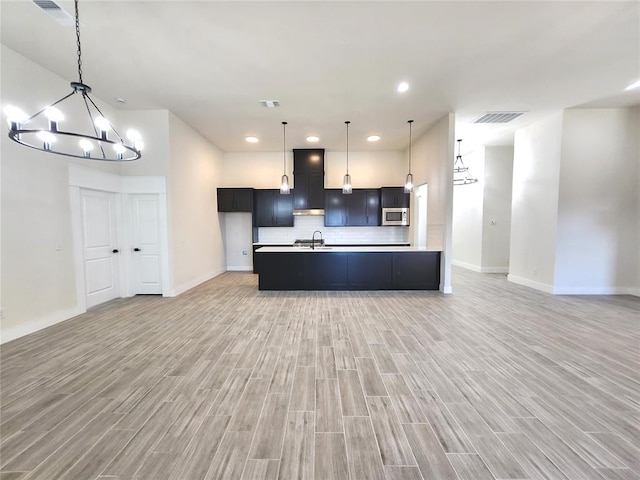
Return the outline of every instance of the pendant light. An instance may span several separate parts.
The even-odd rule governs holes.
[[[290,188],[289,181],[288,177],[286,173],[286,128],[287,122],[283,121],[282,123],[283,127],[283,174],[281,178],[280,194],[286,195],[290,194]]]
[[[465,185],[472,184],[478,182],[478,179],[471,176],[469,172],[469,168],[463,163],[462,157],[460,152],[461,150],[461,144],[462,140],[458,138],[458,154],[454,163],[454,179],[453,181],[454,185]]]
[[[346,137],[347,141],[346,146],[346,173],[344,177],[343,181],[342,194],[352,194],[352,185],[351,178],[348,167],[349,165],[349,127],[350,121],[345,121],[346,127]]]
[[[79,16],[78,9],[78,0],[75,0],[75,26],[77,53],[78,81],[69,83],[72,91],[49,106],[30,116],[14,106],[6,106],[5,111],[9,125],[9,138],[25,146],[46,152],[72,157],[96,160],[115,161],[131,161],[141,157],[142,144],[140,134],[134,130],[129,130],[127,134],[128,142],[123,139],[90,97],[91,88],[83,83]],[[87,133],[83,133],[59,130],[59,125],[65,118],[60,108],[62,102],[79,93],[83,103],[80,108],[88,113],[88,121],[85,120]],[[24,127],[31,122],[37,123],[41,125],[32,125],[30,129]],[[111,131],[117,138],[112,140],[107,137]]]
[[[404,188],[404,193],[409,193],[413,192],[414,185],[413,182],[413,177],[411,173],[412,146],[412,126],[413,120],[408,120],[409,128],[409,167]]]

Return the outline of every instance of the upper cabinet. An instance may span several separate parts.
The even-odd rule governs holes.
[[[320,209],[324,208],[325,199],[324,194],[324,149],[294,149],[294,178],[293,207],[295,210],[316,209]]]
[[[264,190],[255,190],[255,227],[293,227],[294,223],[293,216],[293,195],[282,195],[278,189],[268,189]]]
[[[253,202],[254,188],[217,188],[217,196],[218,212],[253,212]]]
[[[325,226],[376,226],[381,225],[380,194],[380,190],[376,189],[354,189],[351,194],[343,194],[341,189],[329,189],[325,191]]]
[[[404,192],[404,187],[382,187],[381,190],[382,208],[410,208],[410,194]]]

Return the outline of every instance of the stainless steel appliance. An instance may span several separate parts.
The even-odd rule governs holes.
[[[382,226],[409,226],[409,208],[382,208]]]

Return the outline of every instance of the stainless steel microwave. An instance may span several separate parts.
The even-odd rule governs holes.
[[[409,208],[382,208],[382,225],[387,226],[409,226]]]

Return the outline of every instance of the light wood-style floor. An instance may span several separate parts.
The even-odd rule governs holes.
[[[628,480],[640,478],[640,376],[639,372],[640,300],[634,297],[556,297],[508,283],[504,277],[454,270],[454,296],[432,292],[258,292],[256,275],[229,272],[174,299],[143,296],[111,302],[70,321],[1,346],[1,480],[32,479],[154,479],[279,479],[453,480],[518,479]]]

